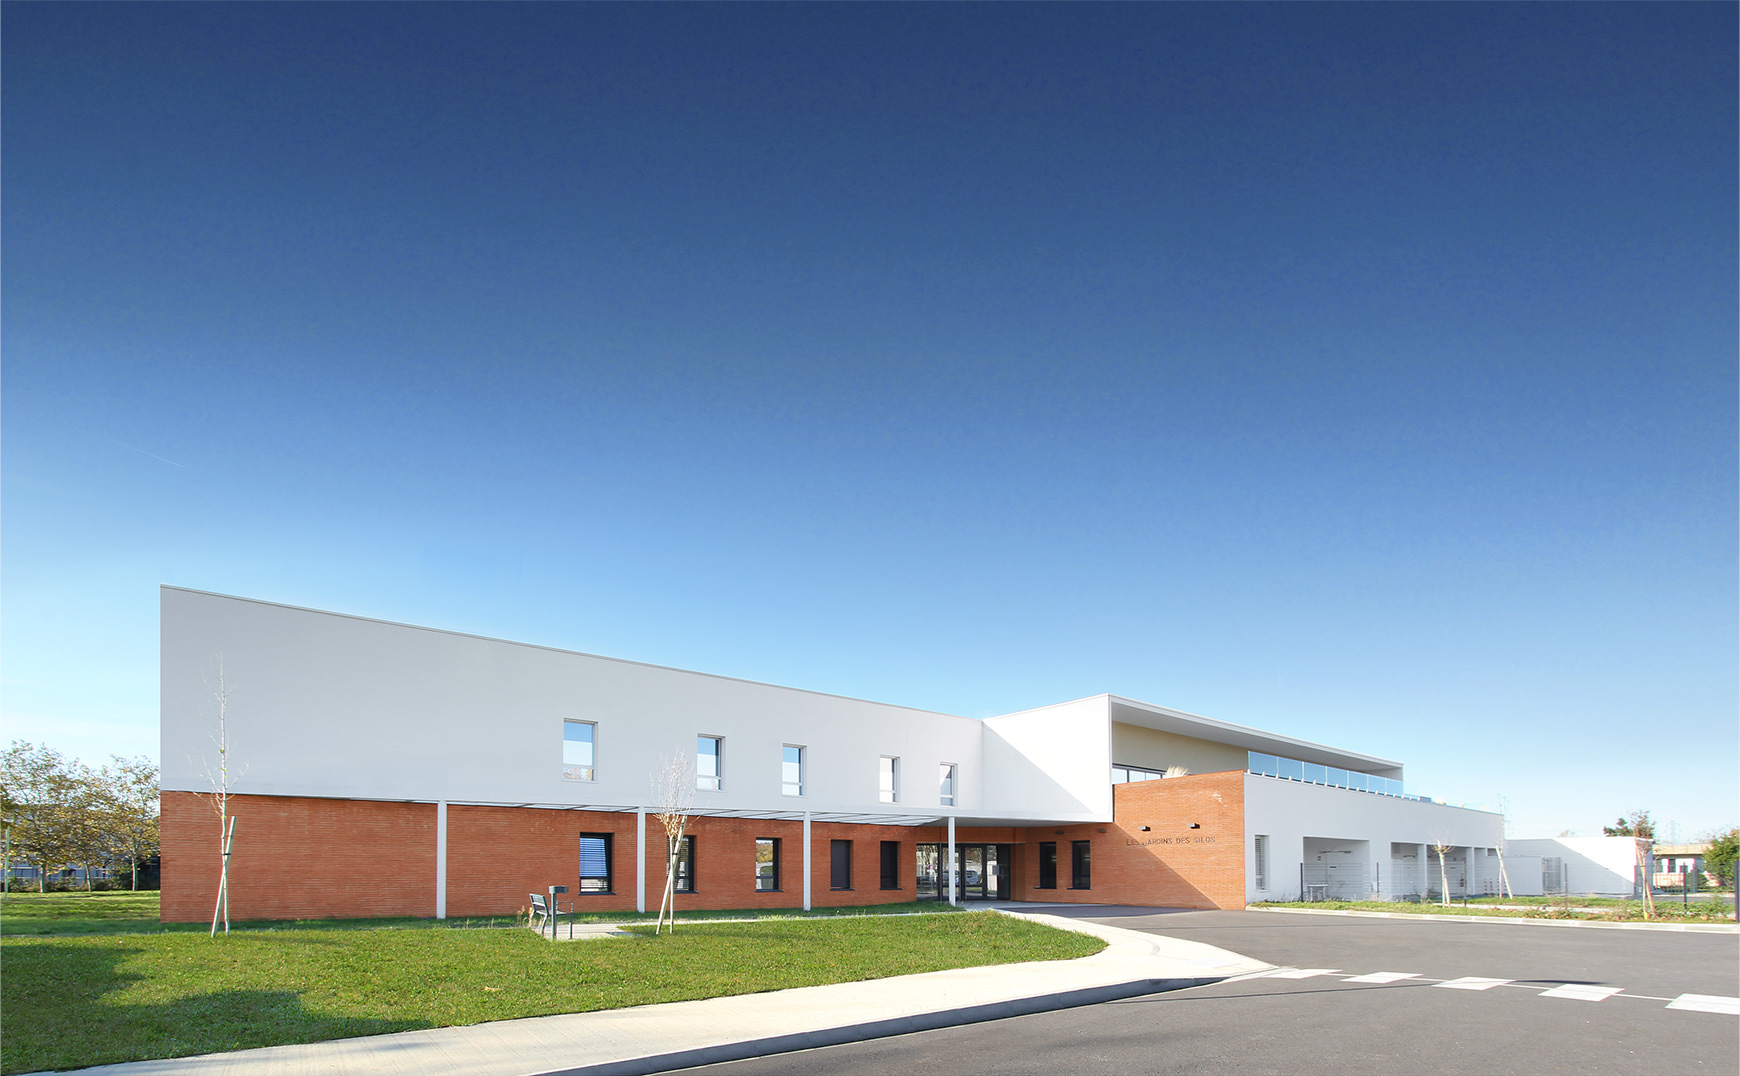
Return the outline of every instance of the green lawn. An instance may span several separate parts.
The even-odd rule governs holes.
[[[156,1058],[842,982],[966,966],[1082,957],[1102,948],[1100,940],[987,912],[694,924],[661,938],[636,925],[631,938],[553,943],[520,929],[279,928],[241,931],[215,939],[187,931],[5,937],[0,982],[0,1070],[10,1073]]]
[[[209,923],[159,923],[159,894],[155,891],[113,892],[11,893],[0,900],[0,934],[15,936],[115,934],[120,933],[208,933]],[[231,931],[252,931],[317,928],[340,929],[372,929],[384,927],[423,929],[460,929],[516,926],[520,921],[512,916],[437,919],[427,918],[401,918],[232,922]],[[748,918],[832,918],[844,916],[958,912],[962,909],[939,902],[929,901],[841,908],[777,909],[746,911],[678,911],[679,922]],[[656,916],[631,912],[601,912],[574,916],[576,922],[652,923]]]

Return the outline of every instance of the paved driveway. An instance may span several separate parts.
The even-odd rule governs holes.
[[[1732,1073],[1740,1070],[1740,1018],[1698,997],[1740,997],[1740,936],[1555,927],[1527,924],[1390,920],[1251,912],[1158,912],[1152,909],[1083,908],[1072,914],[1124,927],[1207,943],[1296,970],[1143,998],[696,1070],[752,1073],[1381,1073],[1385,1074]]]

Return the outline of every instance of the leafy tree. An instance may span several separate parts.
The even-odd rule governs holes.
[[[1639,810],[1619,818],[1613,827],[1602,827],[1605,836],[1629,836],[1653,839],[1655,835],[1655,826],[1646,810]]]
[[[88,769],[45,746],[16,740],[0,757],[0,799],[11,841],[25,860],[34,863],[39,869],[39,889],[45,891],[47,875],[84,859],[89,846],[89,828],[84,817],[90,805]]]
[[[113,764],[102,771],[102,782],[111,818],[110,830],[118,850],[123,850],[131,867],[133,890],[138,889],[138,866],[140,861],[158,853],[161,839],[159,811],[159,768],[151,759],[141,756],[130,759],[113,756]]]
[[[1704,857],[1705,868],[1717,876],[1723,886],[1732,887],[1735,883],[1736,860],[1740,855],[1740,826],[1711,836]]]
[[[114,758],[112,764],[97,771],[46,746],[17,741],[0,756],[0,811],[13,848],[24,861],[37,865],[40,874],[39,889],[45,889],[48,876],[71,864],[85,867],[86,889],[93,887],[93,867],[114,869],[132,862],[137,887],[136,861],[156,853],[160,842],[158,815],[158,767],[147,758]]]

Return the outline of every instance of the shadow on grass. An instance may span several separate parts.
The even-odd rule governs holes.
[[[426,1021],[331,1017],[305,1010],[298,994],[285,990],[238,990],[187,996],[160,1003],[130,1003],[117,996],[143,976],[122,969],[124,961],[143,950],[120,943],[102,947],[49,943],[11,946],[5,952],[5,975],[0,981],[0,1004],[6,1015],[0,1027],[0,1071],[9,1074],[161,1058],[388,1033],[433,1026]]]

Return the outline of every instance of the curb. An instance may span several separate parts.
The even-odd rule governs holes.
[[[826,1029],[723,1044],[670,1053],[541,1072],[530,1076],[645,1076],[674,1070],[877,1039],[1100,1003],[1220,982],[1224,977],[1134,981],[968,1007],[941,1010]]]
[[[134,1076],[205,1073],[215,1076],[306,1076],[310,1073],[374,1073],[383,1076],[587,1076],[594,1074],[648,1074],[1036,1014],[1202,986],[1273,966],[1215,946],[1041,913],[1011,915],[1105,940],[1100,952],[1073,960],[986,965],[778,991],[391,1033],[382,1035],[94,1067],[92,1073]]]
[[[1722,934],[1740,933],[1740,924],[1649,923],[1611,922],[1583,920],[1561,920],[1531,917],[1402,913],[1339,909],[1264,908],[1246,907],[1247,912],[1353,917],[1442,922],[1500,923],[1535,926]]]

